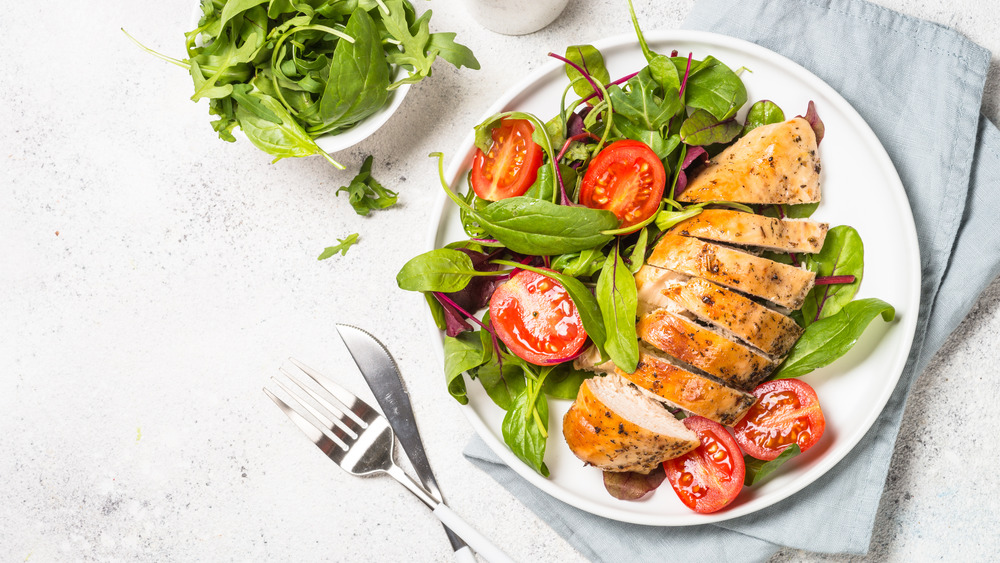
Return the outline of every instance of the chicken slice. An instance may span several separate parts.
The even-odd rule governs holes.
[[[689,319],[666,310],[661,309],[642,317],[637,324],[637,332],[641,339],[674,358],[718,378],[728,385],[744,390],[751,389],[773,371],[779,363],[754,349],[729,339],[724,336]]]
[[[644,265],[635,277],[640,297],[640,316],[659,308],[683,308],[684,312],[705,323],[710,324],[774,357],[783,357],[802,334],[802,328],[789,317],[762,305],[744,296],[701,278],[677,279],[685,277],[661,268]]]
[[[804,253],[816,253],[821,252],[829,224],[801,219],[781,219],[729,209],[705,209],[700,214],[677,225],[669,231],[673,234],[738,245],[756,247],[781,252]]]
[[[805,119],[798,117],[785,122],[757,127],[713,158],[691,179],[686,188],[677,198],[681,202],[729,201],[758,204],[794,204],[820,202],[819,176],[821,168],[814,131]]]
[[[681,455],[697,447],[700,442],[696,434],[688,429],[651,394],[618,375],[610,374],[584,380],[575,401],[563,417],[563,433],[570,450],[581,460],[606,471],[618,472],[629,471],[648,473],[664,461]]]
[[[627,373],[615,367],[615,373],[656,395],[667,404],[710,419],[724,425],[731,426],[740,420],[746,412],[755,402],[755,398],[752,394],[729,387],[716,380],[692,372],[682,368],[669,359],[659,354],[649,346],[640,345],[640,361],[634,373]]]
[[[758,297],[790,309],[799,309],[814,284],[816,273],[800,268],[780,263],[727,247],[678,235],[664,234],[646,263],[651,265],[691,276],[701,277],[744,293]]]

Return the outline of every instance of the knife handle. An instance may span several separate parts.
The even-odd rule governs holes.
[[[472,551],[468,546],[464,546],[454,552],[454,556],[456,563],[477,563],[475,556]]]
[[[512,559],[474,528],[448,507],[442,503],[433,510],[433,514],[444,524],[464,540],[479,555],[491,563],[515,563]]]

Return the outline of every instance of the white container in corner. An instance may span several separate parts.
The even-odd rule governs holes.
[[[463,0],[466,8],[476,21],[484,27],[494,32],[506,35],[524,35],[540,30],[556,19],[563,11],[569,0]]]

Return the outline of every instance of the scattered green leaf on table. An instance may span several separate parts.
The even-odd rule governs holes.
[[[357,214],[364,216],[373,210],[388,208],[397,202],[397,193],[383,187],[371,174],[373,156],[369,155],[365,159],[358,174],[352,180],[349,185],[341,187],[335,192],[338,196],[341,192],[346,192],[349,198],[349,202]]]
[[[346,255],[349,248],[358,242],[359,235],[355,233],[349,235],[344,239],[337,239],[339,244],[325,248],[324,250],[318,258],[318,260],[324,260],[338,253],[342,256]]]

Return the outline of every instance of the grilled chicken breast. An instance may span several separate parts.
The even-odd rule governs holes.
[[[633,373],[626,373],[611,362],[601,363],[599,353],[594,345],[578,358],[574,367],[603,374],[614,373],[655,395],[667,405],[731,426],[737,422],[755,402],[755,397],[751,394],[725,385],[720,381],[683,368],[651,346],[641,343],[638,367]]]
[[[683,309],[684,314],[690,315],[702,322],[710,324],[759,349],[771,357],[783,357],[799,338],[803,329],[789,317],[762,305],[744,296],[702,278],[684,276],[645,264],[635,276],[640,302],[639,307],[640,317],[662,307],[671,310]]]
[[[664,404],[634,384],[615,374],[590,378],[582,384],[575,402],[563,417],[563,433],[570,450],[581,460],[606,471],[619,472],[630,471],[648,473],[663,461],[682,455],[699,445],[698,437],[665,408]]]
[[[728,385],[741,389],[751,389],[777,367],[777,362],[754,349],[732,340],[687,318],[661,308],[640,319],[637,325],[637,331],[640,338],[671,357],[720,379]]]
[[[753,295],[790,309],[798,309],[813,286],[816,274],[804,269],[780,263],[723,246],[678,235],[664,234],[648,260],[648,264],[692,276],[701,277],[747,294]]]
[[[729,209],[705,209],[700,214],[677,225],[669,231],[674,234],[695,237],[701,239],[782,252],[803,253],[817,253],[821,251],[829,225],[809,220],[791,219],[781,219]]]
[[[731,201],[758,204],[794,204],[820,202],[819,174],[821,169],[815,134],[806,119],[798,117],[785,122],[757,127],[713,158],[691,179],[686,188],[676,199],[682,202]]]
[[[738,422],[756,400],[752,394],[728,387],[717,381],[682,368],[669,359],[658,354],[647,346],[640,346],[640,358],[636,371],[630,374],[616,368],[614,373],[653,393],[669,405],[712,420],[724,425],[731,426]]]

